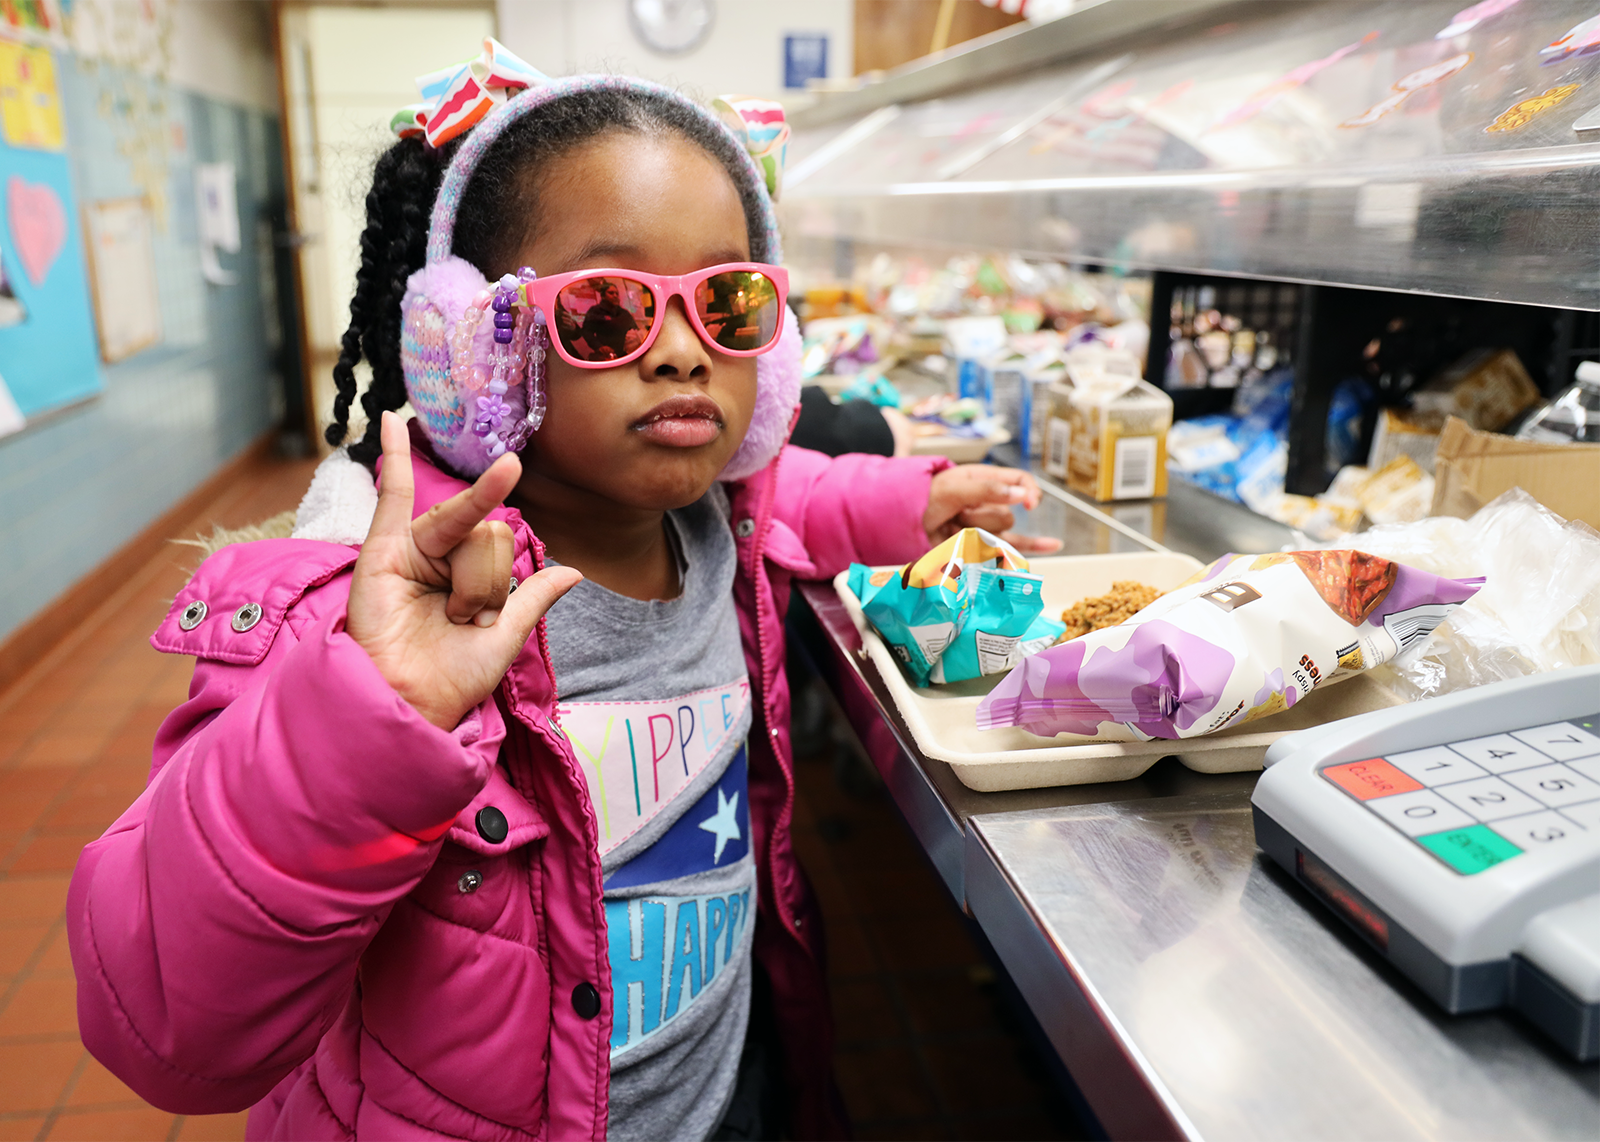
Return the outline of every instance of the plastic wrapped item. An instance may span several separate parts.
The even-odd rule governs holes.
[[[1374,399],[1371,388],[1363,378],[1347,378],[1336,386],[1330,401],[1325,432],[1324,460],[1325,472],[1331,476],[1343,467],[1363,459],[1360,448],[1367,412]]]
[[[804,328],[802,355],[802,374],[807,379],[826,374],[855,375],[869,364],[880,361],[879,347],[888,342],[888,327],[879,318],[869,315],[821,318],[810,322]]]
[[[902,403],[901,394],[894,384],[881,374],[863,371],[857,375],[855,380],[840,394],[840,400],[865,400],[878,406],[899,409]]]
[[[1040,577],[1029,573],[1027,560],[1009,544],[983,529],[966,528],[897,571],[877,571],[857,563],[849,568],[848,587],[862,603],[863,613],[889,644],[917,686],[960,681],[1009,670],[1023,655],[1051,646],[1064,630],[1064,625],[1044,616]]]
[[[1317,685],[1380,665],[1421,641],[1482,586],[1481,578],[1455,580],[1358,551],[1334,550],[1225,556],[1124,623],[1090,633],[1023,660],[977,707],[979,729],[1019,726],[1042,737],[1066,733],[1097,740],[1183,739],[1210,733],[1286,710]]]
[[[1539,442],[1562,443],[1600,443],[1600,363],[1585,361],[1578,366],[1574,383],[1536,413],[1516,434],[1518,439]]]
[[[1435,516],[1410,524],[1377,526],[1362,534],[1357,543],[1365,551],[1447,577],[1485,576],[1487,584],[1460,609],[1430,643],[1382,667],[1375,679],[1409,700],[1569,666],[1600,663],[1600,534],[1582,522],[1564,520],[1515,487],[1496,498],[1467,520]]]
[[[1410,456],[1401,455],[1367,477],[1355,490],[1355,495],[1368,519],[1377,525],[1415,522],[1427,517],[1433,499],[1435,482]]]

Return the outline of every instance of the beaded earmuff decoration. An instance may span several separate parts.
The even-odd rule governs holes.
[[[483,441],[490,461],[507,451],[518,452],[542,423],[546,406],[544,375],[548,334],[543,315],[527,306],[513,313],[518,286],[535,278],[534,271],[525,267],[516,275],[503,275],[491,295],[485,290],[475,297],[450,335],[452,378],[465,393],[487,392],[475,398],[471,432]],[[477,353],[478,330],[486,310],[493,312],[492,343],[487,370]],[[513,383],[523,387],[523,409],[521,413],[506,399]]]

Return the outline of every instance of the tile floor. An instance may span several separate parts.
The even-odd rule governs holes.
[[[73,979],[64,931],[63,908],[70,873],[82,845],[102,832],[143,787],[153,735],[164,715],[186,696],[190,660],[156,654],[146,641],[194,563],[190,553],[175,547],[140,570],[85,623],[0,697],[0,1142],[12,1139],[242,1139],[245,1115],[177,1117],[147,1105],[88,1055],[77,1036]],[[868,777],[823,753],[800,762],[796,846],[822,901],[829,934],[840,1082],[860,1138],[1075,1138],[1073,1121],[1007,1014],[994,978],[951,901],[905,830],[889,800]],[[310,477],[312,462],[264,461],[210,504],[179,533],[255,522],[295,505]]]

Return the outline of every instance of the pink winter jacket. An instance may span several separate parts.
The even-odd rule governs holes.
[[[68,918],[82,1038],[92,1054],[151,1103],[174,1113],[205,1114],[250,1108],[251,1139],[413,1138],[602,1139],[607,1125],[611,991],[595,817],[575,752],[552,719],[559,684],[548,667],[542,623],[493,696],[446,734],[402,701],[343,627],[355,547],[287,538],[228,546],[204,562],[152,639],[157,649],[198,658],[189,698],[158,731],[148,789],[81,857],[70,887]],[[793,794],[783,623],[792,577],[829,578],[851,562],[905,562],[928,546],[919,522],[939,460],[825,456],[789,446],[771,466],[731,490],[739,559],[735,591],[755,710],[749,750],[752,839],[760,881],[755,953],[771,979],[797,1137],[837,1137],[847,1130],[832,1088],[821,922],[789,841]],[[417,514],[465,486],[416,456]],[[515,575],[526,578],[542,563],[542,546],[514,510],[498,509],[516,536]],[[502,812],[510,831],[477,828],[482,808]],[[469,869],[483,877],[474,893],[457,888]]]

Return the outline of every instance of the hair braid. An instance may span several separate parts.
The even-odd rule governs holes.
[[[381,451],[379,432],[382,412],[400,408],[407,400],[400,356],[401,303],[409,276],[424,265],[430,210],[453,147],[435,151],[416,138],[398,141],[378,159],[366,200],[367,224],[360,238],[362,255],[350,308],[351,321],[341,340],[341,352],[333,372],[338,391],[327,442],[337,445],[347,437],[349,413],[356,394],[355,366],[364,356],[373,370],[370,385],[360,401],[368,421],[363,438],[349,446],[350,457],[372,467]]]

